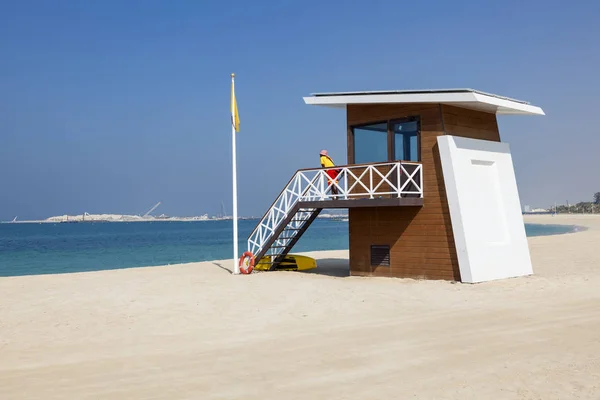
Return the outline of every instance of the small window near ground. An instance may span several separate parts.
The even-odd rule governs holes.
[[[371,266],[377,267],[382,266],[390,266],[390,246],[386,245],[371,245]]]

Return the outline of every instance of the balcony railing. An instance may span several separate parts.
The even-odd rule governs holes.
[[[332,199],[341,200],[350,200],[355,198],[404,197],[423,197],[422,182],[422,165],[418,163],[398,162],[390,163],[364,164],[343,166],[332,168],[306,169],[297,171],[287,188],[293,187],[290,195],[296,194],[300,202]],[[332,170],[340,172],[336,179],[332,179],[327,173]]]

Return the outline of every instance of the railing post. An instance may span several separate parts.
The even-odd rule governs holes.
[[[396,163],[395,168],[396,168],[397,182],[397,186],[398,198],[402,197],[401,194],[401,173],[402,169],[401,167],[401,163]]]
[[[369,166],[369,176],[370,182],[369,189],[370,199],[372,199],[374,198],[373,191],[373,166]]]
[[[325,185],[325,176],[323,175],[327,175],[322,171],[324,170],[320,170],[318,173],[321,177],[320,182],[321,180],[321,187],[320,200],[324,200],[325,198],[325,190],[326,192]]]
[[[301,199],[302,192],[301,188],[302,188],[301,180],[295,179],[294,182],[294,184],[292,186],[292,191],[297,197],[299,202]],[[303,174],[301,171],[299,174],[297,174],[300,178],[301,179]]]
[[[419,173],[420,183],[419,181],[420,187],[420,197],[422,198],[424,197],[424,193],[423,186],[424,186],[423,179],[423,166],[421,163],[419,166]]]
[[[342,179],[344,179],[344,199],[347,200],[348,198],[348,176],[347,171],[345,168],[341,170],[343,175]]]

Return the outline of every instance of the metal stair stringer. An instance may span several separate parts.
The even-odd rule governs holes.
[[[254,256],[258,263],[266,255],[271,257],[270,270],[276,270],[278,266],[284,259],[304,233],[321,212],[323,208],[311,208],[303,207],[301,203],[296,203],[292,208],[285,219],[283,219],[260,251]]]

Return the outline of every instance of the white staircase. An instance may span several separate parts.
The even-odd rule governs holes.
[[[324,208],[352,207],[356,200],[374,200],[385,196],[389,198],[413,197],[422,198],[422,165],[417,163],[392,162],[377,164],[344,166],[327,169],[314,169],[298,170],[262,218],[248,238],[248,249],[255,257],[257,263],[265,256],[271,256],[271,269],[275,269],[296,243]],[[332,169],[340,171],[337,181],[331,183],[327,171]],[[335,187],[337,194],[331,191]],[[371,206],[378,206],[374,202]]]

